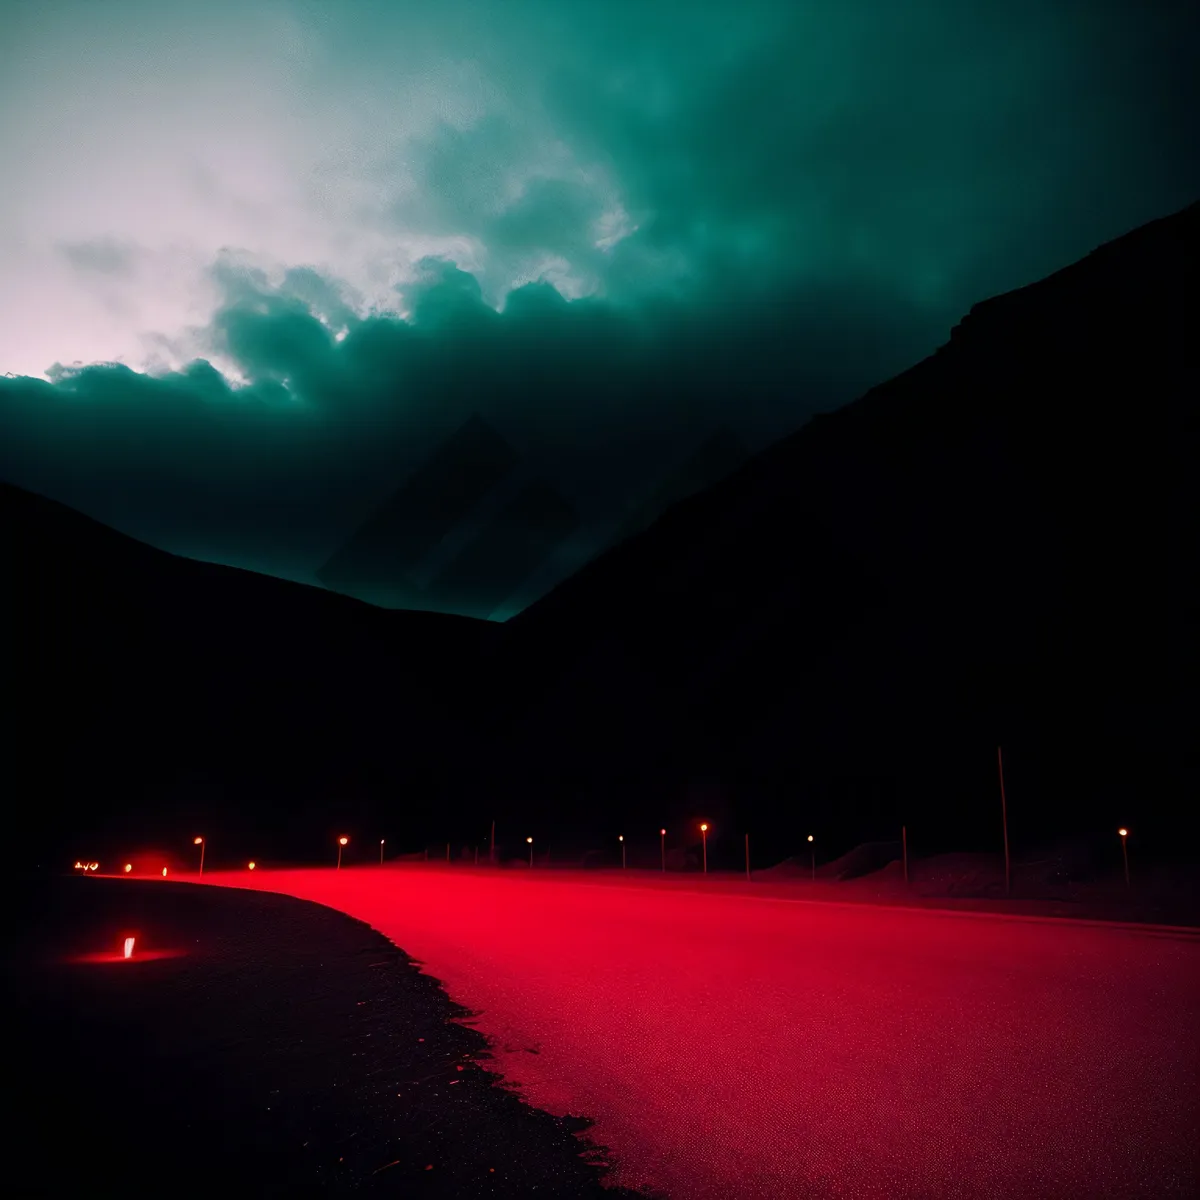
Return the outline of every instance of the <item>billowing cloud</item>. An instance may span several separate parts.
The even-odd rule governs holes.
[[[0,144],[16,184],[0,195],[0,369],[20,378],[0,380],[0,475],[46,491],[170,548],[307,579],[361,517],[471,412],[479,412],[579,509],[585,526],[558,563],[562,571],[592,551],[665,470],[721,425],[758,447],[930,351],[971,302],[1046,274],[1133,225],[1189,203],[1200,189],[1194,146],[1196,16],[1187,4],[1068,0],[891,3],[861,0],[624,3],[620,0],[401,3],[365,0],[160,6],[145,0],[41,5],[15,0],[0,61]]]

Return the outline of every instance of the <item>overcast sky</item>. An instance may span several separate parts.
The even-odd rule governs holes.
[[[50,494],[165,548],[305,580],[438,440],[478,410],[580,511],[583,529],[533,591],[585,558],[655,482],[714,428],[729,425],[755,449],[930,352],[972,303],[1047,274],[1110,238],[1200,197],[1196,16],[1175,0],[813,0],[502,0],[151,3],[146,0],[0,0],[0,152],[0,374],[0,477]]]

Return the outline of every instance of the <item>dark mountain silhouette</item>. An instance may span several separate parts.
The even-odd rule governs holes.
[[[752,823],[820,824],[891,836],[901,821],[921,826],[926,842],[997,833],[996,744],[1007,747],[1014,826],[1027,836],[1071,827],[1154,821],[1167,839],[1196,819],[1196,563],[1197,233],[1200,205],[1125,235],[1043,281],[976,305],[937,353],[835,414],[819,417],[705,492],[673,507],[648,530],[601,556],[510,622],[510,632],[545,669],[523,672],[526,692],[500,730],[516,789],[530,803],[530,786],[518,767],[537,749],[545,769],[547,810],[565,790],[621,795],[644,788],[686,810],[689,781],[702,774]]]
[[[727,428],[720,428],[703,442],[678,468],[624,518],[612,540],[614,545],[644,530],[667,508],[715,483],[747,459],[748,452],[736,434]]]
[[[1194,854],[1197,783],[1196,550],[1197,206],[1134,231],[1041,282],[975,306],[937,353],[838,412],[818,418],[588,565],[504,627],[428,613],[384,612],[339,595],[164,555],[18,488],[1,490],[13,748],[5,773],[42,826],[119,812],[131,822],[205,817],[312,838],[344,820],[404,822],[421,836],[467,838],[486,812],[554,833],[586,823],[605,830],[708,817],[717,833],[745,829],[780,846],[815,828],[825,845],[894,837],[901,822],[919,849],[999,845],[996,744],[1004,744],[1011,830],[1016,845],[1126,823],[1148,844]]]
[[[179,558],[127,537],[51,500],[0,484],[0,546],[6,631],[5,692],[8,703],[4,773],[20,824],[33,830],[65,830],[85,841],[90,828],[122,826],[146,841],[178,834],[177,823],[220,823],[229,841],[275,823],[270,844],[284,850],[289,833],[311,846],[313,829],[357,820],[385,806],[397,814],[419,810],[428,790],[422,775],[457,728],[450,714],[464,709],[461,669],[477,676],[499,627],[443,614],[385,611],[344,596],[246,571]]]
[[[435,454],[396,489],[335,554],[317,571],[317,578],[329,588],[391,607],[420,607],[425,597],[412,575],[438,543],[474,510],[477,504],[515,469],[521,456],[476,413],[436,450]],[[461,596],[451,584],[448,595],[461,602]]]

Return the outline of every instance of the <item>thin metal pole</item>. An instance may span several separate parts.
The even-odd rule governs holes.
[[[1002,804],[1002,812],[1005,864],[1005,882],[1006,894],[1011,894],[1011,880],[1009,843],[1007,827],[1006,798],[1005,793],[1003,772],[1002,751],[999,745],[997,749],[1000,791]]]
[[[206,846],[206,839],[201,842],[201,848],[199,873],[202,877],[204,866],[204,862]]]
[[[907,847],[906,826],[902,826],[903,871],[904,873],[904,880],[907,886],[909,880]]]
[[[661,870],[665,873],[665,829],[660,831]]]
[[[1127,850],[1127,841],[1125,836],[1122,836],[1121,841],[1123,854],[1125,881],[1128,889],[1130,883],[1129,864]]]
[[[451,860],[451,845],[448,841],[446,848],[446,861],[449,863]]]
[[[384,862],[384,839],[381,839],[380,846],[380,865],[382,866]]]
[[[707,874],[707,837],[706,830],[702,830],[702,841],[703,863],[703,873]]]

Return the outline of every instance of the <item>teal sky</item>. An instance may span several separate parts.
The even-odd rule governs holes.
[[[629,508],[716,426],[728,425],[755,449],[930,352],[972,303],[1047,274],[1133,226],[1182,207],[1200,195],[1195,6],[1172,0],[787,1],[549,0],[305,3],[0,0],[0,148],[7,171],[0,197],[0,390],[0,477],[54,496],[168,549],[307,580],[364,515],[473,410],[483,413],[581,512],[582,531],[526,589],[525,600],[593,553]]]

